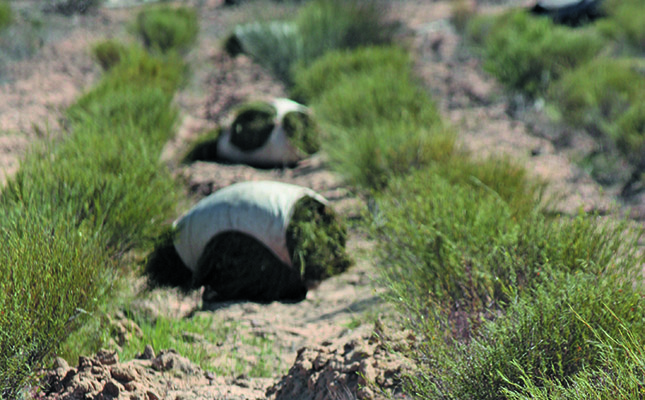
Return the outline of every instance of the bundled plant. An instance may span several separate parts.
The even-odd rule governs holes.
[[[194,42],[197,36],[198,28],[197,16],[194,10],[184,7],[177,7],[164,6],[145,9],[137,15],[135,30],[141,38],[146,48],[166,53],[171,50],[182,51],[190,47]]]
[[[163,236],[156,249],[149,258],[146,269],[151,286],[173,286],[188,290],[205,286],[215,291],[217,300],[244,299],[258,301],[287,300],[302,300],[306,294],[309,285],[345,271],[351,263],[345,251],[347,230],[341,219],[319,198],[307,195],[308,191],[300,187],[272,182],[249,182],[231,186],[203,200],[175,223],[176,230]],[[210,221],[208,232],[191,222],[198,219]],[[281,231],[281,223],[288,223]],[[267,227],[262,221],[272,226]]]
[[[184,158],[185,162],[198,161],[215,161],[238,162],[260,167],[289,166],[320,150],[321,132],[315,119],[309,109],[288,99],[276,98],[269,102],[262,101],[245,103],[235,110],[235,117],[229,128],[221,128],[209,133],[194,144]]]

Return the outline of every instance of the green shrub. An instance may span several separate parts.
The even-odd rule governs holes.
[[[166,103],[170,102],[172,94],[179,86],[183,79],[184,73],[184,67],[179,57],[168,57],[162,58],[153,56],[137,47],[127,49],[125,58],[110,70],[94,89],[82,96],[68,111],[68,116],[73,120],[85,118],[87,124],[92,119],[96,119],[93,123],[113,121],[122,117],[121,112],[134,119],[145,118],[150,118],[147,108],[151,104],[146,104],[153,97],[163,98]],[[167,115],[156,112],[151,114],[156,118],[175,118],[171,113]],[[139,91],[145,91],[147,95],[139,96]],[[144,126],[149,124],[141,122]]]
[[[465,28],[465,34],[468,40],[477,45],[484,47],[488,38],[496,24],[499,17],[495,15],[481,14],[475,16],[469,20]]]
[[[442,125],[442,121],[435,105],[421,88],[413,82],[410,71],[402,70],[398,71],[378,68],[365,73],[347,76],[339,80],[316,100],[313,104],[313,108],[324,123],[344,128],[372,128],[381,124],[390,122],[418,124],[418,126],[429,129],[436,125]]]
[[[565,119],[571,124],[583,127],[612,146],[617,146],[627,157],[636,163],[641,158],[645,136],[641,111],[645,105],[645,75],[638,71],[636,63],[630,59],[620,60],[601,58],[565,74],[559,83],[553,87],[550,95],[558,104]]]
[[[604,330],[595,329],[588,325],[589,330],[593,333],[591,344],[596,348],[598,367],[593,369],[587,368],[568,380],[548,379],[542,380],[539,385],[533,382],[529,373],[521,365],[516,365],[520,376],[521,384],[513,384],[503,390],[506,397],[512,400],[526,400],[530,399],[541,400],[555,399],[562,400],[605,399],[635,399],[643,397],[643,376],[645,376],[645,353],[643,353],[642,336],[623,325],[613,336]]]
[[[112,278],[111,262],[99,240],[89,230],[70,223],[64,209],[57,213],[50,212],[43,216],[38,208],[26,208],[6,202],[3,197],[2,204],[0,238],[3,244],[0,250],[0,379],[0,395],[4,398],[17,398],[21,390],[33,383],[34,370],[41,360],[50,354],[77,324],[77,320],[86,310],[90,311],[96,307],[97,298],[105,288],[100,284]]]
[[[297,15],[294,21],[257,22],[236,27],[233,34],[226,42],[226,46],[233,55],[240,50],[254,58],[257,62],[272,71],[275,76],[288,84],[292,84],[292,70],[296,64],[309,65],[318,57],[329,51],[339,49],[350,49],[369,45],[389,43],[392,39],[395,28],[384,20],[382,11],[375,1],[364,0],[315,0],[304,6]]]
[[[142,11],[137,15],[136,24],[136,31],[142,39],[146,48],[160,51],[166,53],[172,50],[179,51],[184,50],[193,44],[196,39],[198,31],[198,26],[197,17],[195,11],[191,9],[183,7],[176,7],[164,6],[151,8]]]
[[[589,374],[603,367],[603,356],[594,342],[596,333],[603,333],[610,337],[619,337],[625,328],[634,334],[645,331],[643,294],[642,287],[634,289],[631,281],[615,275],[615,270],[612,276],[597,276],[586,274],[575,275],[565,279],[558,279],[554,276],[551,282],[525,298],[511,305],[506,315],[485,326],[481,336],[464,348],[465,352],[462,357],[458,357],[453,369],[455,399],[495,399],[504,398],[503,392],[531,385],[542,387],[545,381],[559,382],[565,387],[572,384],[580,374]],[[607,373],[627,364],[625,350],[618,347],[613,349],[605,348],[605,357],[613,357],[617,360],[610,364]],[[634,340],[642,348],[645,338],[639,335]]]
[[[412,174],[408,177],[393,180],[383,194],[377,197],[376,233],[384,262],[385,280],[404,307],[419,300],[427,307],[429,303],[437,303],[441,310],[461,309],[476,314],[501,307],[509,300],[509,291],[521,291],[537,285],[551,273],[570,273],[578,270],[597,274],[604,270],[618,251],[623,249],[620,228],[604,228],[592,220],[581,217],[571,222],[565,219],[552,221],[528,209],[531,204],[534,210],[539,208],[532,182],[519,178],[518,167],[492,160],[466,165],[470,161],[464,160],[447,167],[432,167]],[[462,169],[467,172],[446,174],[445,170]],[[421,309],[415,311],[421,314],[429,310]]]
[[[512,88],[523,91],[530,96],[540,95],[565,72],[588,61],[598,54],[604,45],[604,41],[601,36],[590,31],[578,30],[553,24],[549,19],[530,16],[526,11],[513,11],[497,18],[488,36],[484,38],[485,48],[485,68],[502,82]]]
[[[303,37],[304,57],[301,62],[307,65],[326,52],[339,49],[352,49],[366,46],[387,44],[391,42],[397,27],[384,19],[385,12],[381,3],[371,0],[315,0],[302,7],[295,20],[299,34]]]
[[[375,73],[374,70],[387,69],[394,71],[409,71],[411,67],[411,61],[409,56],[402,48],[391,46],[393,47],[369,47],[352,50],[330,51],[308,67],[301,65],[294,71],[294,86],[292,90],[292,95],[302,101],[312,101],[318,98],[326,91],[334,87],[343,78],[350,75],[357,76],[366,73]]]
[[[574,124],[601,130],[627,110],[637,94],[643,87],[644,78],[631,68],[628,62],[619,62],[613,59],[601,58],[567,73],[562,78],[554,87],[550,96],[559,104],[559,108],[563,110],[563,115],[566,120]]]
[[[114,40],[105,40],[93,46],[92,53],[93,58],[97,61],[104,71],[108,70],[120,63],[126,52],[126,46]]]
[[[13,17],[13,13],[10,4],[6,1],[0,1],[0,30],[8,26],[12,23]]]
[[[309,155],[313,154],[319,151],[321,146],[321,132],[319,126],[314,117],[307,113],[299,112],[289,112],[283,116],[283,127],[291,145]]]
[[[177,87],[177,65],[153,59],[133,50],[128,50],[128,56],[106,74],[96,88],[81,98],[69,111],[71,122],[66,140],[36,148],[26,156],[19,171],[9,180],[0,197],[0,217],[3,245],[0,251],[0,276],[3,287],[0,295],[0,394],[7,397],[15,397],[51,353],[99,307],[114,284],[123,255],[132,248],[146,246],[159,230],[158,220],[167,218],[174,209],[176,197],[175,186],[168,170],[159,161],[159,155],[173,128],[176,114],[171,104],[173,89]]]
[[[259,64],[265,67],[279,79],[287,83],[291,82],[291,69],[297,62],[303,58],[303,39],[299,33],[295,24],[289,21],[273,21],[269,22],[256,22],[249,24],[236,26],[233,34],[226,43],[228,51],[232,54],[236,54],[239,50],[235,50],[238,46],[242,51],[250,56]]]
[[[603,7],[608,16],[605,21],[602,21],[603,30],[611,32],[612,39],[624,40],[639,52],[645,51],[645,24],[642,23],[645,19],[645,8],[640,0],[609,0],[604,2]]]
[[[330,159],[330,166],[351,183],[365,189],[380,189],[387,185],[388,180],[435,162],[440,162],[450,157],[456,150],[454,133],[441,125],[426,127],[407,121],[389,121],[385,120],[372,126],[340,127],[331,127],[327,129],[329,136],[323,146]]]
[[[619,117],[614,126],[610,131],[610,135],[616,142],[620,150],[627,155],[632,163],[637,164],[643,161],[643,154],[645,154],[645,96],[641,91],[638,97],[623,114]],[[642,84],[642,89],[645,90],[645,84]],[[645,78],[642,80],[645,83]]]

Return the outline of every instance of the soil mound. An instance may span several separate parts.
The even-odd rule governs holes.
[[[294,364],[281,380],[267,390],[267,398],[274,400],[288,400],[292,399],[311,400],[338,399],[403,399],[407,398],[401,391],[401,377],[406,365],[400,357],[395,355],[375,336],[351,340],[338,346],[304,347],[299,350]]]

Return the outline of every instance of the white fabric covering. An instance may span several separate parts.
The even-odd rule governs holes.
[[[272,165],[277,165],[294,163],[302,159],[306,156],[302,151],[291,145],[284,130],[282,121],[284,116],[288,113],[293,111],[307,113],[308,108],[294,101],[284,98],[277,98],[269,103],[277,110],[274,129],[271,133],[267,142],[261,147],[257,149],[249,151],[243,151],[231,143],[231,131],[230,127],[223,131],[217,145],[217,152],[218,156],[233,162]]]
[[[284,183],[269,181],[252,181],[231,185],[218,191],[203,199],[184,215],[174,222],[173,226],[178,230],[174,245],[181,259],[191,271],[196,272],[198,261],[208,242],[217,234],[228,231],[238,231],[252,236],[261,242],[281,260],[288,265],[292,265],[286,243],[286,231],[292,216],[295,203],[303,197],[308,196],[327,205],[327,200],[309,188]]]

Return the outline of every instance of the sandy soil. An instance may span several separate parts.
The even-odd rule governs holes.
[[[173,291],[157,290],[138,299],[132,307],[157,315],[186,319],[199,313],[215,313],[223,320],[236,320],[256,335],[270,338],[280,359],[275,368],[288,366],[290,372],[263,379],[246,376],[213,376],[170,349],[143,349],[139,359],[119,361],[112,350],[82,358],[71,366],[61,358],[46,375],[50,390],[33,394],[44,399],[116,398],[121,399],[320,399],[383,398],[387,392],[401,399],[399,375],[408,365],[385,348],[383,340],[409,346],[415,340],[381,323],[355,323],[369,316],[372,321],[388,311],[373,284],[377,267],[371,255],[372,244],[358,232],[352,232],[348,245],[357,263],[346,273],[325,281],[298,304],[258,304],[246,302],[203,304],[199,293],[184,297]],[[392,14],[404,21],[413,35],[410,44],[416,59],[416,70],[444,113],[460,132],[462,143],[477,156],[506,154],[524,163],[530,171],[551,181],[553,192],[562,195],[554,207],[561,212],[574,213],[580,208],[620,213],[620,206],[611,192],[601,190],[586,173],[570,161],[573,153],[591,145],[585,135],[573,135],[567,146],[560,144],[545,120],[512,113],[514,104],[491,78],[482,72],[480,61],[467,53],[449,20],[451,9],[449,1],[410,0],[398,3]],[[221,51],[221,41],[233,22],[242,20],[245,9],[220,7],[221,0],[194,0],[201,18],[202,34],[196,49],[188,55],[194,77],[176,99],[183,116],[177,136],[164,148],[163,159],[186,185],[187,195],[186,209],[194,202],[220,188],[239,181],[271,179],[308,186],[326,196],[340,213],[352,219],[365,205],[327,166],[323,155],[314,156],[292,169],[260,170],[244,166],[201,163],[183,165],[179,162],[190,143],[203,132],[228,121],[230,109],[243,100],[285,95],[285,89],[268,74],[245,57],[231,59]],[[64,135],[59,122],[65,108],[100,75],[87,50],[96,39],[120,34],[133,14],[129,8],[107,8],[91,15],[75,18],[51,40],[45,41],[35,55],[6,64],[0,92],[0,183],[17,170],[19,160],[31,144],[48,135]],[[252,364],[252,350],[243,348],[233,338],[217,344],[197,339],[194,344],[214,353],[214,362],[225,362],[228,354],[247,355]],[[527,3],[522,1],[479,2],[481,7],[497,7]],[[134,322],[123,319],[119,323],[130,328]]]

